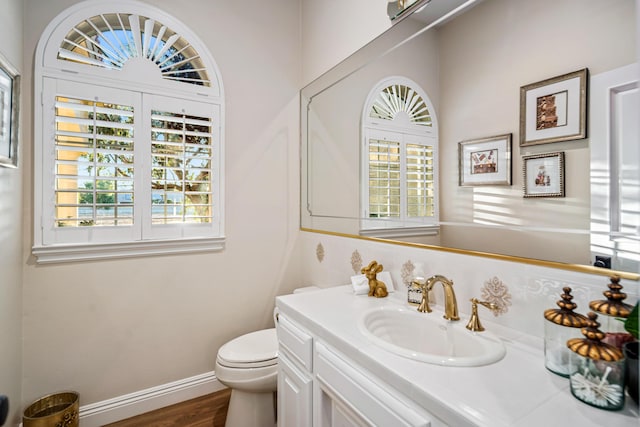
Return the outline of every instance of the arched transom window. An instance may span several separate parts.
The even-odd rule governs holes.
[[[390,77],[379,82],[370,92],[363,112],[362,129],[363,142],[361,207],[362,215],[361,234],[386,236],[393,235],[430,234],[436,231],[438,216],[437,155],[438,142],[436,120],[432,104],[424,91],[415,82],[403,77]]]
[[[424,98],[406,82],[398,83],[393,83],[389,82],[384,84],[384,88],[375,91],[375,96],[369,108],[369,118],[371,123],[375,123],[378,119],[382,123],[385,121],[389,123],[396,122],[396,125],[401,125],[409,128],[413,125],[420,126],[433,127],[432,116]]]
[[[35,99],[35,130],[36,169],[35,232],[34,253],[40,262],[49,262],[171,252],[214,250],[223,248],[223,90],[217,67],[207,49],[183,24],[159,10],[139,2],[90,0],[71,7],[51,22],[41,37],[36,54]]]
[[[90,17],[73,26],[62,41],[58,51],[58,59],[74,62],[100,68],[122,70],[131,59],[144,59],[157,66],[162,78],[187,83],[206,86],[211,85],[206,67],[203,63],[197,50],[181,35],[166,25],[145,16],[123,13],[106,13]]]

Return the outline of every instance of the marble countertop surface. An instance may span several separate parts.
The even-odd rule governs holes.
[[[479,313],[485,328],[502,339],[506,348],[506,356],[496,363],[478,367],[457,367],[441,366],[412,360],[392,353],[371,342],[358,328],[358,319],[366,310],[386,306],[407,306],[405,292],[393,292],[386,298],[375,298],[364,295],[354,295],[351,285],[276,297],[276,307],[281,313],[336,349],[451,426],[521,427],[526,426],[566,426],[570,425],[591,426],[613,425],[620,427],[639,425],[638,408],[627,398],[623,411],[608,411],[594,408],[574,398],[569,390],[569,380],[552,373],[544,367],[543,340],[490,322],[488,313]],[[437,307],[425,316],[442,316]],[[461,313],[461,322],[467,322],[469,313]]]

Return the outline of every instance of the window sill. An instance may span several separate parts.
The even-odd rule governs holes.
[[[421,236],[434,236],[439,234],[439,225],[430,225],[432,226],[408,227],[382,228],[368,229],[363,229],[358,233],[362,236],[384,238],[418,237]]]
[[[124,258],[140,256],[168,255],[204,252],[215,252],[222,251],[225,246],[225,237],[206,238],[171,240],[162,240],[116,243],[82,244],[78,244],[47,246],[33,246],[32,253],[36,258],[36,264],[46,264]]]

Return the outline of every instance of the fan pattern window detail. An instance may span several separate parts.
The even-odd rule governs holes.
[[[160,111],[152,111],[151,153],[152,159],[151,179],[152,193],[152,224],[166,224],[179,222],[208,223],[212,222],[211,196],[212,128],[212,120],[208,118]]]
[[[164,79],[205,86],[211,86],[210,79],[197,51],[178,33],[152,19],[134,14],[108,13],[91,17],[74,26],[65,37],[58,50],[58,59],[75,62],[105,69],[121,70],[127,61],[133,58],[144,58],[156,64]]]
[[[134,107],[58,96],[55,102],[56,119],[55,134],[55,227],[112,226],[132,225],[133,220],[134,160]]]
[[[404,114],[413,125],[425,126],[432,127],[432,119],[428,108],[423,98],[410,87],[402,84],[393,84],[382,89],[374,100],[369,113],[369,118],[393,121],[399,114]]]

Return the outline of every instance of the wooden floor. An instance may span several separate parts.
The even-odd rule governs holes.
[[[110,424],[104,427],[206,427],[224,427],[231,390],[226,389],[221,391],[163,408],[144,414],[114,423]]]

